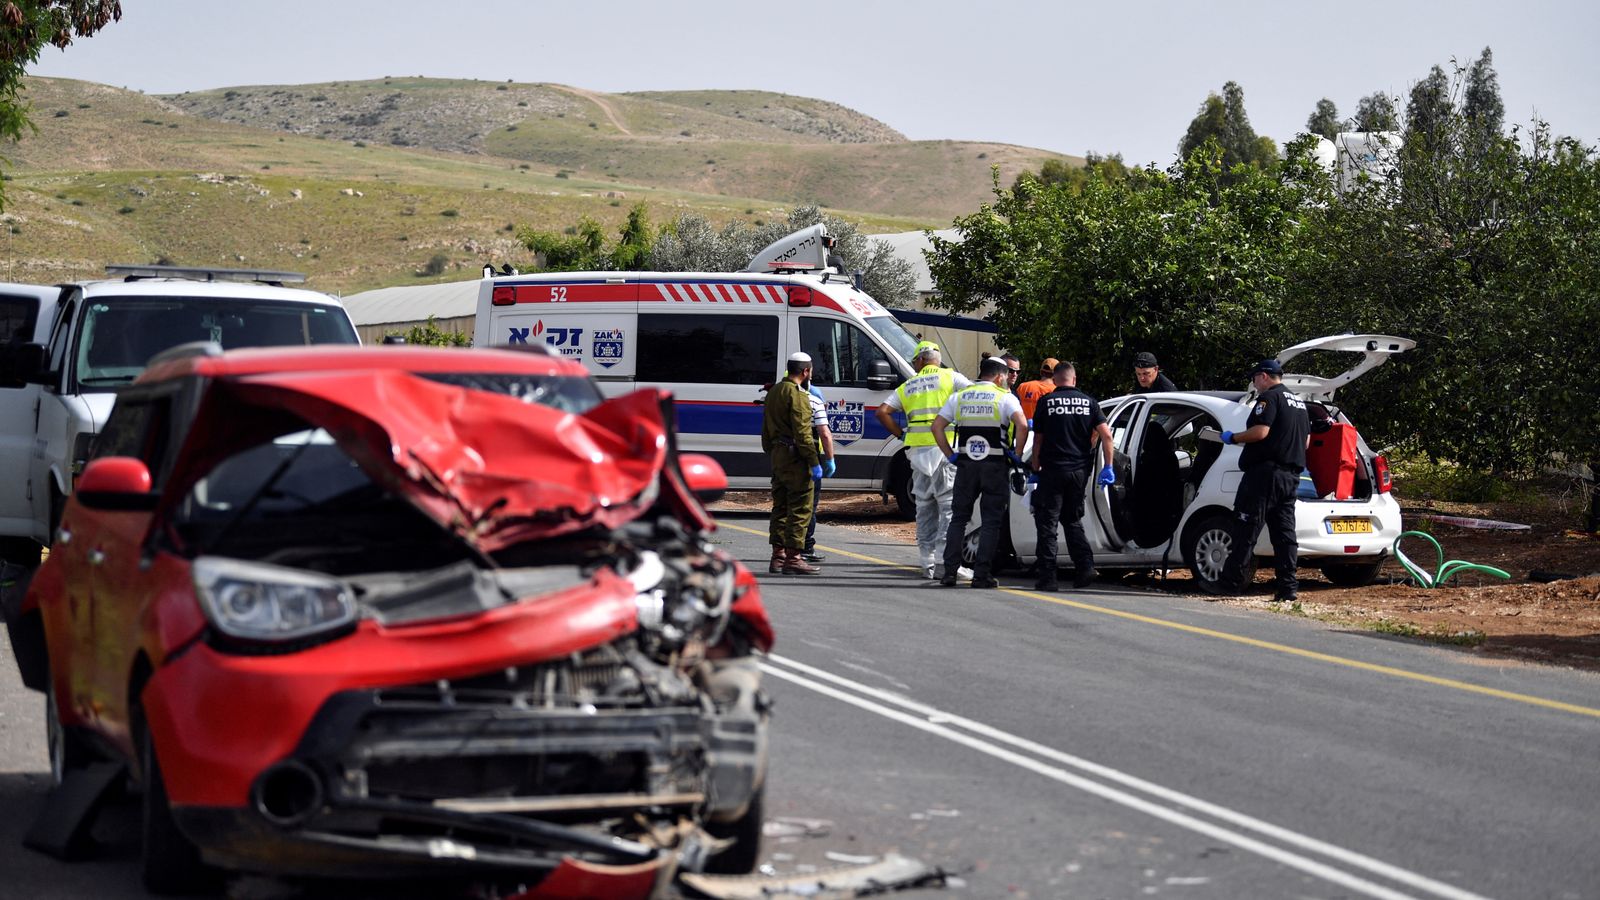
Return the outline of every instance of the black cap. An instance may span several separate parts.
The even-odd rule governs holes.
[[[1277,359],[1267,359],[1261,361],[1252,368],[1249,373],[1252,376],[1258,373],[1264,373],[1281,377],[1283,371],[1281,365]]]
[[[1148,352],[1140,352],[1135,355],[1133,362],[1134,367],[1139,368],[1154,368],[1159,366],[1156,356],[1152,353]]]

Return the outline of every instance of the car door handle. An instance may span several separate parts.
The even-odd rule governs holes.
[[[106,555],[103,550],[97,548],[90,551],[87,555],[88,562],[92,565],[100,565],[105,561]]]

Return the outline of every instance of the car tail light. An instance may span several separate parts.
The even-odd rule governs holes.
[[[1377,491],[1381,493],[1387,493],[1391,491],[1392,485],[1392,476],[1386,459],[1382,454],[1375,456],[1374,465]]]
[[[511,286],[498,286],[493,288],[492,295],[492,305],[498,306],[513,305],[516,303],[515,288]]]

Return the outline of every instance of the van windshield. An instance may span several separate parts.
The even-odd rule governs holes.
[[[891,315],[869,317],[864,320],[872,330],[882,338],[902,361],[909,364],[916,351],[917,340],[901,324],[901,323]]]
[[[212,341],[227,349],[325,344],[354,344],[359,343],[347,316],[338,307],[313,303],[190,297],[109,297],[87,302],[75,362],[78,383],[88,386],[108,386],[129,383],[139,375],[153,356],[173,347],[195,341]]]

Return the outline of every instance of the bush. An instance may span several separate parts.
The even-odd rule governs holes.
[[[386,335],[400,336],[405,338],[407,344],[429,346],[460,347],[470,347],[472,343],[469,335],[453,331],[445,331],[439,328],[433,316],[429,316],[426,324],[414,326],[404,332],[390,331]]]
[[[453,218],[459,215],[458,211],[453,208],[442,210],[440,215],[444,217]]]
[[[118,211],[119,214],[129,214],[135,211],[133,207],[124,205]]]
[[[423,273],[428,276],[437,276],[443,274],[449,266],[450,259],[446,253],[438,252],[433,255],[426,264],[423,269]]]

